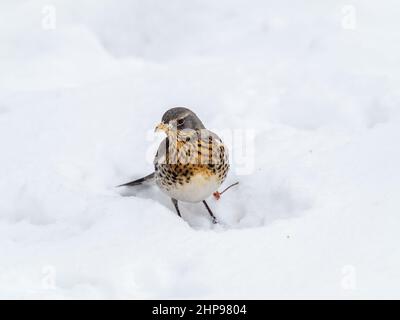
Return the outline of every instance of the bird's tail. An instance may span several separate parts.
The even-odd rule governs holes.
[[[119,185],[116,187],[130,186],[134,186],[141,185],[143,183],[148,182],[154,179],[155,172],[154,174],[154,172],[142,178],[126,183]]]

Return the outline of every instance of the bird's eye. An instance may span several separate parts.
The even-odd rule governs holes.
[[[184,123],[184,118],[179,119],[177,120],[177,124],[178,126],[182,126]]]

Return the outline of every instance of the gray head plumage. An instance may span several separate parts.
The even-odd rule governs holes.
[[[176,125],[179,130],[188,129],[196,130],[199,129],[205,129],[204,125],[194,112],[187,108],[183,107],[174,107],[165,112],[162,118],[162,123],[169,124],[176,121]]]

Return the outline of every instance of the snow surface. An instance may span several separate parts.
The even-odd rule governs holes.
[[[0,8],[0,298],[363,298],[400,298],[400,210],[399,94],[400,76],[399,7],[396,1],[316,1],[163,0],[30,1],[1,0]],[[113,186],[151,173],[153,155],[162,136],[155,136],[153,130],[165,110],[176,105],[190,106],[208,127],[216,131],[231,145],[232,169],[225,185],[241,181],[218,200],[208,199],[221,224],[213,226],[202,204],[182,204],[183,220],[178,218],[169,199],[154,187],[120,190]]]

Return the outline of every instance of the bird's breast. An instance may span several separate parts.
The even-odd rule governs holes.
[[[208,131],[202,134],[196,131],[192,130],[185,132],[178,131],[170,133],[165,143],[160,147],[155,159],[155,170],[156,182],[162,191],[167,194],[172,198],[182,201],[189,202],[198,202],[204,200],[217,190],[225,179],[229,168],[229,163],[227,150],[220,139],[214,134]]]
[[[180,166],[168,165],[164,165],[159,167],[156,173],[156,182],[162,191],[172,198],[186,202],[199,202],[209,197],[213,192],[217,191],[224,179],[223,174],[219,175],[218,172],[205,166],[186,165]]]

